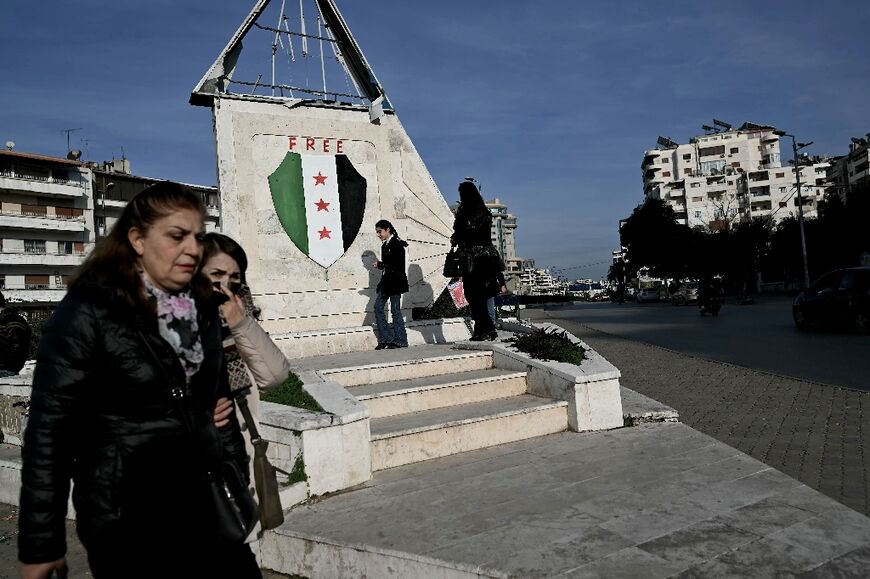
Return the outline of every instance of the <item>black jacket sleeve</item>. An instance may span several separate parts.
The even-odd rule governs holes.
[[[75,426],[81,406],[82,391],[87,384],[99,333],[97,320],[91,307],[66,299],[58,307],[49,321],[45,324],[38,352],[31,399],[30,414],[24,438],[19,528],[19,560],[24,563],[37,563],[54,561],[64,556],[66,551],[65,522],[75,451]]]

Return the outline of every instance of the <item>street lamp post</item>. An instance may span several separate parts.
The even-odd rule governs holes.
[[[798,207],[798,217],[801,242],[801,246],[803,270],[803,290],[810,286],[807,256],[802,197],[801,192],[801,182],[798,151],[807,147],[813,144],[813,142],[801,143],[797,142],[794,135],[788,134],[782,131],[774,131],[779,137],[791,137],[793,148],[794,169],[795,173]]]

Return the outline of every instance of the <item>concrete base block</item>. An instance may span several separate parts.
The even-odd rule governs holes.
[[[569,408],[573,408],[569,413],[569,423],[571,430],[579,432],[585,431],[610,429],[622,427],[624,423],[622,410],[620,389],[618,379],[613,379],[594,382],[575,384],[573,388],[573,400],[569,400]]]
[[[368,481],[371,477],[371,456],[369,448],[370,432],[368,419],[355,422],[302,432],[303,453],[310,494],[318,495],[347,488]]]

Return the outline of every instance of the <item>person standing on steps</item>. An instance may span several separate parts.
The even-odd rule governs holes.
[[[456,213],[451,244],[459,247],[461,257],[460,266],[465,295],[468,300],[474,322],[473,341],[495,340],[497,336],[494,324],[487,307],[487,300],[498,293],[497,274],[501,271],[499,254],[491,242],[492,216],[474,183],[465,180],[459,186],[460,203]]]
[[[409,291],[409,286],[405,266],[405,248],[409,244],[400,238],[392,224],[386,220],[379,220],[375,226],[376,234],[382,242],[381,259],[373,265],[383,271],[382,277],[376,288],[377,293],[374,308],[378,331],[378,344],[376,350],[384,349],[403,348],[408,346],[407,335],[401,311],[401,295]],[[387,324],[385,310],[387,300],[391,304],[392,332]]]

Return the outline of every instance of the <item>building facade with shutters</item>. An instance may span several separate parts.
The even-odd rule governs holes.
[[[793,166],[782,162],[780,139],[774,127],[745,123],[740,128],[693,137],[688,144],[679,144],[646,151],[641,165],[645,196],[664,200],[674,209],[677,221],[690,227],[702,227],[712,230],[722,229],[737,221],[759,217],[770,217],[777,221],[797,213],[797,183]],[[801,194],[805,216],[815,216],[819,201],[823,199],[828,162],[817,160],[800,167]]]
[[[161,180],[131,175],[129,160],[122,160],[99,164],[8,150],[0,150],[0,290],[9,301],[23,307],[51,306],[63,298],[70,275],[93,248],[95,243],[110,230],[129,200],[148,186]],[[206,228],[211,231],[218,227],[220,216],[220,199],[216,188],[182,184],[201,197],[207,210]]]
[[[8,301],[27,304],[40,303],[55,303],[63,297],[69,275],[92,248],[95,240],[91,169],[79,161],[7,150],[1,150],[0,155],[0,287]]]

